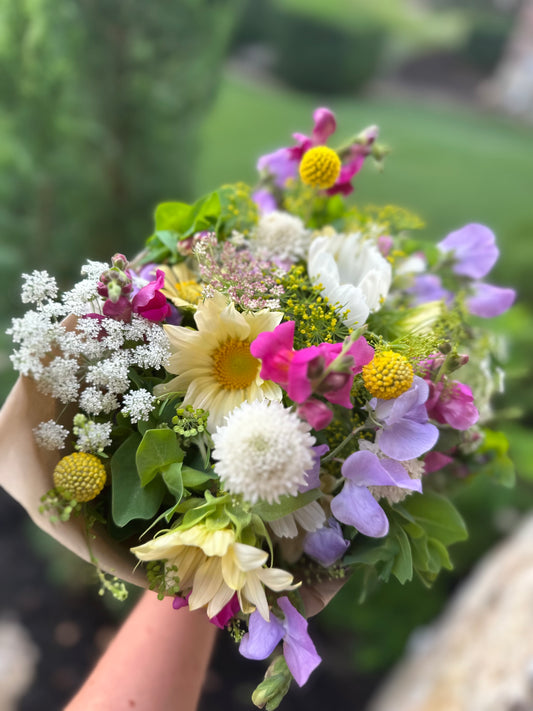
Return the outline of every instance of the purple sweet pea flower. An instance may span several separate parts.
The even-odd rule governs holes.
[[[306,483],[297,490],[301,493],[314,489],[320,488],[320,458],[329,451],[329,445],[324,444],[311,447],[313,455],[313,467],[306,472]]]
[[[304,542],[303,550],[309,556],[315,560],[321,565],[326,568],[332,565],[343,556],[350,544],[349,541],[344,539],[340,525],[334,518],[330,518],[326,525],[316,531],[307,533]]]
[[[424,274],[414,276],[412,286],[407,288],[406,292],[412,295],[414,306],[433,301],[439,301],[443,300],[447,303],[453,302],[453,294],[442,286],[441,280],[439,276],[432,274]]]
[[[504,288],[481,282],[473,283],[474,294],[466,300],[467,309],[474,315],[485,318],[489,318],[499,316],[509,309],[514,303],[516,296],[515,290],[511,288]]]
[[[499,256],[499,251],[495,243],[495,235],[490,229],[483,225],[475,223],[471,223],[451,233],[436,245],[443,254],[452,252],[454,259],[453,271],[457,274],[469,277],[473,279],[479,279],[485,276],[493,267]]]
[[[432,448],[437,441],[439,434],[437,427],[428,422],[428,416],[425,404],[429,395],[429,385],[421,378],[415,375],[411,388],[397,398],[388,400],[373,398],[368,405],[374,410],[373,417],[380,425],[376,435],[376,443],[387,457],[399,461],[417,458]]]
[[[307,631],[308,624],[306,619],[294,608],[287,597],[280,597],[277,601],[280,608],[286,617],[283,621],[271,614],[269,622],[265,621],[258,611],[253,612],[249,619],[249,629],[241,641],[239,648],[241,655],[248,659],[257,660],[266,659],[273,651],[279,642],[283,639],[283,653],[289,669],[296,682],[300,687],[304,685],[312,672],[322,661]]]
[[[158,322],[165,320],[170,315],[171,310],[164,294],[160,291],[164,286],[164,272],[157,269],[155,281],[150,282],[139,290],[132,300],[132,311],[151,321]]]
[[[341,469],[345,482],[342,490],[331,502],[331,510],[336,519],[341,522],[352,526],[365,535],[371,537],[382,537],[388,534],[389,523],[384,511],[368,487],[397,487],[420,492],[422,488],[420,480],[410,478],[409,474],[399,462],[391,459],[379,459],[376,454],[366,450],[362,450],[353,453],[345,461]]]

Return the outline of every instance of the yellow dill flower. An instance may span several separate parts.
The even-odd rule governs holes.
[[[375,355],[372,361],[363,367],[362,372],[363,381],[370,394],[381,399],[393,399],[404,393],[411,387],[414,375],[412,366],[405,357],[392,351],[384,351]]]
[[[102,490],[106,481],[106,471],[104,465],[98,457],[92,454],[82,452],[78,452],[63,457],[56,466],[53,473],[54,484],[57,489],[79,502],[86,502],[94,499]]]
[[[317,146],[307,151],[302,158],[299,169],[300,177],[304,183],[313,187],[321,189],[327,189],[332,187],[335,183],[340,173],[341,167],[341,160],[335,151],[326,146]]]

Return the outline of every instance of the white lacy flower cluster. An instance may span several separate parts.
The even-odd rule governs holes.
[[[14,367],[23,375],[33,377],[41,391],[65,404],[79,402],[80,411],[92,417],[107,414],[120,408],[120,402],[124,401],[123,413],[129,414],[133,421],[146,420],[154,406],[154,398],[149,399],[142,393],[136,397],[130,390],[129,368],[158,369],[164,367],[170,354],[168,339],[162,327],[134,313],[128,323],[102,316],[103,300],[96,291],[99,275],[109,266],[105,263],[89,262],[81,271],[87,276],[57,300],[56,281],[44,271],[25,275],[22,291],[24,300],[35,304],[35,309],[14,320],[8,332],[19,347],[11,357]],[[82,451],[98,451],[109,444],[110,427],[92,427],[78,436],[78,448]],[[60,429],[52,427],[53,422],[40,425],[36,432],[39,441],[49,448],[62,448],[66,434]]]

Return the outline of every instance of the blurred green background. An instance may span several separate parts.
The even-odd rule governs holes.
[[[357,178],[353,200],[360,204],[396,204],[412,209],[427,223],[422,235],[435,242],[467,222],[482,222],[495,230],[502,255],[490,281],[519,290],[516,307],[489,325],[507,339],[507,388],[497,403],[519,473],[515,490],[484,481],[468,482],[457,502],[471,529],[471,541],[453,550],[457,572],[441,578],[431,594],[415,583],[402,587],[392,582],[362,608],[357,605],[357,580],[350,583],[320,618],[323,629],[353,630],[348,659],[359,671],[384,669],[399,655],[412,628],[433,618],[452,589],[480,555],[533,506],[533,463],[529,443],[533,414],[533,396],[530,354],[533,344],[533,201],[533,123],[486,107],[487,86],[499,72],[521,10],[522,2],[372,0],[182,0],[178,3],[138,0],[2,0],[0,7],[0,280],[3,286],[0,319],[2,333],[21,308],[18,297],[21,271],[48,268],[66,284],[75,279],[85,258],[107,259],[117,250],[133,256],[150,232],[155,203],[170,199],[187,201],[228,181],[254,182],[257,156],[291,143],[292,131],[311,132],[313,109],[324,104],[336,111],[339,141],[370,124],[379,124],[382,141],[392,148],[381,173],[368,164]],[[0,394],[3,398],[14,380],[9,361],[9,341],[0,336]],[[51,559],[62,555],[52,546]]]

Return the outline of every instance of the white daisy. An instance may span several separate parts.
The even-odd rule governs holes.
[[[349,327],[362,326],[367,320],[370,312],[378,310],[389,290],[392,276],[391,267],[374,244],[363,238],[361,234],[346,234],[321,235],[315,238],[311,244],[308,260],[308,272],[313,284],[320,286],[322,293],[338,311],[345,325]]]
[[[172,354],[169,359],[167,371],[178,376],[168,383],[155,389],[156,397],[171,392],[185,392],[184,405],[191,404],[195,409],[202,408],[209,411],[208,429],[211,434],[223,423],[225,415],[244,402],[281,399],[282,394],[279,386],[270,381],[264,381],[260,376],[260,362],[250,354],[250,344],[261,332],[272,331],[281,321],[282,313],[267,310],[251,313],[239,313],[232,303],[228,303],[222,294],[216,293],[199,305],[194,317],[198,330],[177,326],[166,325],[165,329],[169,338]]]
[[[245,500],[251,503],[263,500],[269,503],[278,502],[280,497],[286,495],[295,496],[306,481],[306,474],[313,466],[313,446],[316,440],[309,432],[310,426],[299,418],[295,413],[278,402],[267,403],[263,401],[244,404],[232,411],[226,419],[228,423],[217,429],[213,436],[215,448],[211,454],[216,461],[214,469],[221,479],[223,485],[229,492],[242,495]]]

